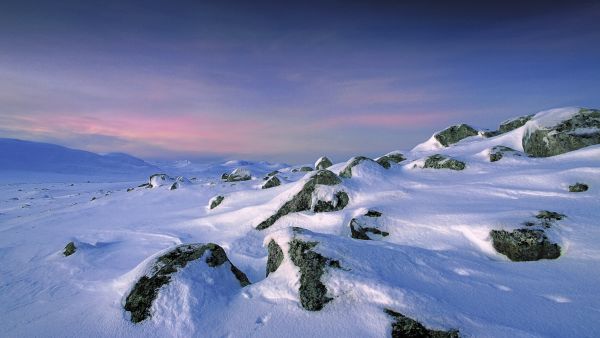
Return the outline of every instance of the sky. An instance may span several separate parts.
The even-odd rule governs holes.
[[[411,5],[403,1],[297,1],[20,1],[0,1],[0,136],[46,142],[97,152],[125,152],[146,159],[189,159],[222,158],[310,163],[324,154],[339,162],[355,155],[377,156],[393,150],[408,150],[448,125],[464,122],[477,127],[494,129],[504,119],[562,106],[600,107],[600,4],[593,1],[422,1]]]

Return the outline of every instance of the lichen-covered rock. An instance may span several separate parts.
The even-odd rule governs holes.
[[[452,144],[454,144],[465,138],[478,135],[478,131],[468,125],[464,124],[458,124],[460,125],[455,125],[435,134],[434,137],[437,141],[445,147],[447,147]]]
[[[271,176],[265,181],[261,187],[262,189],[266,189],[281,185],[281,182],[277,176]]]
[[[495,146],[490,149],[489,158],[490,158],[490,162],[494,162],[498,161],[503,158],[505,154],[509,153],[515,156],[520,156],[522,155],[515,150],[509,147],[503,146]]]
[[[313,203],[312,195],[317,185],[327,185],[332,186],[341,183],[340,178],[332,172],[328,170],[319,170],[310,177],[304,185],[300,192],[299,192],[282,206],[276,213],[258,225],[255,229],[262,230],[271,226],[280,218],[290,213],[310,210]]]
[[[276,271],[279,267],[283,261],[284,257],[283,251],[279,245],[273,240],[271,240],[268,245],[268,257],[266,269],[266,276],[268,277],[269,274]]]
[[[406,160],[406,159],[402,153],[396,152],[392,152],[394,153],[390,153],[378,158],[376,161],[378,163],[385,168],[388,169],[391,167],[392,163],[396,164]]]
[[[569,191],[572,192],[584,192],[588,190],[589,188],[587,184],[581,183],[578,182],[578,183],[569,186]]]
[[[349,225],[351,232],[351,237],[356,239],[365,240],[369,240],[373,239],[368,235],[370,234],[385,237],[389,235],[389,233],[385,231],[380,230],[378,224],[372,222],[368,222],[363,218],[354,218],[350,221]]]
[[[325,169],[333,165],[332,161],[328,158],[324,156],[320,158],[315,162],[315,169],[318,170]]]
[[[425,161],[423,168],[443,169],[458,170],[462,170],[466,167],[465,163],[456,159],[438,154],[434,154],[436,155],[429,156]]]
[[[209,209],[211,209],[211,210],[215,208],[223,202],[224,198],[224,196],[219,195],[214,197],[209,201]]]
[[[75,253],[77,248],[76,249],[75,243],[71,241],[65,247],[63,253],[64,256],[69,256]]]
[[[453,330],[445,331],[428,329],[417,321],[390,309],[384,309],[384,312],[396,320],[392,324],[392,338],[460,338],[459,330]]]
[[[345,178],[351,178],[352,176],[352,168],[364,162],[368,162],[375,163],[380,166],[382,166],[381,164],[369,158],[362,156],[356,156],[349,160],[345,167],[340,171],[339,176]]]
[[[236,168],[236,169],[231,172],[231,173],[227,175],[226,181],[229,182],[246,181],[251,179],[251,174],[249,170],[242,168]]]
[[[534,261],[542,259],[555,259],[559,257],[561,248],[558,244],[550,242],[543,230],[517,229],[511,232],[503,230],[492,230],[490,233],[493,245],[496,251],[507,256],[511,261]]]
[[[325,268],[328,262],[327,258],[312,250],[319,242],[307,242],[294,238],[289,244],[289,256],[291,260],[300,270],[300,286],[299,290],[300,300],[302,307],[310,311],[317,311],[322,309],[326,303],[332,300],[327,294],[327,289],[320,279],[325,272]]]
[[[600,110],[592,109],[581,109],[569,119],[560,122],[553,126],[540,127],[528,131],[524,136],[522,142],[523,148],[527,155],[534,157],[547,157],[561,154],[595,144],[600,144]]]
[[[499,127],[499,132],[500,134],[509,132],[510,131],[514,130],[521,127],[534,117],[533,113],[532,115],[523,116],[507,120],[501,123]]]
[[[317,213],[322,212],[329,212],[342,210],[349,202],[349,197],[346,192],[342,191],[337,191],[333,196],[332,200],[325,200],[317,199],[313,201],[311,208],[312,211]]]
[[[480,131],[480,133],[483,137],[488,138],[494,137],[500,135],[501,133],[500,131],[496,130],[482,130],[484,131]]]
[[[292,172],[309,172],[314,170],[313,168],[306,166],[304,166],[300,168],[296,168],[292,169]]]
[[[185,268],[188,263],[203,257],[206,251],[210,253],[206,256],[205,263],[210,267],[216,267],[229,263],[231,272],[239,282],[241,287],[248,286],[250,282],[245,274],[232,264],[229,260],[224,250],[219,246],[210,242],[209,244],[188,244],[180,245],[159,257],[152,263],[148,273],[140,278],[136,283],[125,300],[124,308],[131,313],[131,321],[135,323],[141,322],[151,316],[150,311],[153,301],[157,298],[160,288],[169,283],[172,275],[181,269]]]

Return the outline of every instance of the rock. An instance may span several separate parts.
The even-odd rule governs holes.
[[[174,181],[176,180],[170,177],[166,174],[154,174],[149,177],[149,184],[151,188],[153,188],[161,186]]]
[[[382,213],[378,211],[369,209],[371,210],[366,211],[368,212],[363,216],[370,217],[381,217],[382,215]]]
[[[507,120],[501,123],[499,127],[499,133],[502,134],[516,129],[521,127],[534,117],[534,114],[531,115],[523,116]]]
[[[392,152],[394,153],[390,153],[378,158],[376,161],[378,163],[385,168],[388,169],[391,167],[392,163],[396,164],[406,160],[406,159],[402,153],[396,152]]]
[[[402,314],[387,308],[383,311],[396,320],[392,324],[392,338],[460,338],[459,330],[440,331],[438,330],[431,330],[426,328],[422,324],[415,320],[405,316]]]
[[[326,303],[332,300],[327,294],[327,288],[320,280],[324,273],[329,259],[312,250],[319,242],[307,242],[294,238],[289,244],[289,256],[291,260],[300,270],[300,286],[299,290],[300,300],[302,307],[310,311],[317,311],[322,309]]]
[[[126,299],[124,308],[131,313],[131,321],[135,323],[141,322],[151,316],[150,310],[153,302],[157,297],[161,287],[169,283],[172,275],[181,269],[185,268],[189,262],[199,259],[204,256],[205,252],[209,251],[210,254],[206,256],[205,263],[210,267],[216,267],[226,264],[230,264],[230,270],[239,282],[241,287],[248,286],[250,282],[244,273],[237,268],[229,261],[225,252],[221,247],[212,243],[207,244],[188,244],[180,245],[169,251],[155,260],[150,267],[149,272],[138,280]]]
[[[211,209],[211,210],[215,208],[223,202],[224,198],[224,196],[219,195],[214,197],[209,201],[209,209]]]
[[[292,169],[292,172],[308,172],[313,171],[313,168],[306,166],[304,166],[300,168],[296,168]]]
[[[539,221],[541,226],[545,228],[549,228],[554,225],[555,221],[557,221],[561,220],[566,217],[564,214],[562,214],[555,212],[546,210],[542,210],[535,216]]]
[[[324,157],[320,157],[315,163],[315,169],[318,170],[325,169],[333,165],[333,164],[330,159],[326,158],[328,157],[322,156]]]
[[[584,192],[588,190],[589,189],[588,185],[587,185],[583,183],[577,183],[573,185],[570,185],[569,187],[569,191],[572,192]]]
[[[277,176],[270,176],[263,184],[261,188],[264,189],[266,189],[281,185],[281,182]]]
[[[280,173],[278,170],[274,170],[276,171],[273,171],[267,174],[267,178],[268,177],[274,176]]]
[[[517,229],[512,232],[508,232],[504,230],[493,230],[490,232],[495,250],[500,253],[506,255],[511,261],[534,261],[542,259],[555,259],[559,257],[561,248],[558,244],[550,242],[543,230]]]
[[[329,212],[342,210],[345,206],[346,207],[349,201],[349,197],[346,192],[342,191],[338,191],[333,195],[333,199],[329,201],[318,199],[311,204],[311,210],[317,213],[322,212]]]
[[[128,188],[127,187],[127,192],[130,192],[134,190],[134,188],[130,188],[132,187]]]
[[[509,147],[501,146],[495,146],[490,149],[489,159],[490,157],[490,162],[494,162],[498,161],[503,158],[506,153],[510,153],[516,156],[520,156],[522,155],[515,150]]]
[[[169,190],[175,190],[179,188],[180,186],[180,182],[176,182],[174,183],[170,186]]]
[[[271,240],[268,245],[268,257],[266,269],[266,276],[268,277],[269,274],[276,271],[281,264],[284,258],[283,252],[280,246],[273,240]]]
[[[373,224],[370,226],[367,221],[363,218],[354,218],[350,221],[349,225],[351,232],[351,237],[356,239],[365,240],[369,240],[373,239],[369,235],[369,233],[375,235],[379,235],[385,237],[389,235],[389,233],[385,231],[380,230],[377,224]]]
[[[448,157],[438,154],[434,154],[436,155],[429,156],[426,160],[423,168],[445,169],[458,170],[463,170],[466,166],[464,162]]]
[[[445,147],[447,147],[452,144],[454,144],[465,138],[478,135],[478,131],[468,125],[464,124],[458,124],[460,125],[455,125],[435,134],[434,137],[441,144]]]
[[[349,160],[345,167],[340,171],[339,176],[345,178],[351,178],[352,176],[352,168],[364,162],[368,162],[375,163],[381,166],[383,166],[379,163],[378,163],[371,159],[363,156],[356,156]]]
[[[74,242],[71,241],[66,245],[64,249],[63,254],[65,257],[74,254],[77,248],[76,247],[74,243]]]
[[[140,185],[137,187],[144,188],[152,188],[152,185],[149,183],[144,183]]]
[[[226,179],[227,182],[233,182],[250,180],[251,178],[251,174],[249,170],[242,168],[237,168],[234,170],[229,174],[228,175]]]
[[[262,230],[267,228],[274,224],[278,219],[290,213],[310,210],[312,206],[317,204],[319,202],[313,201],[312,195],[317,185],[325,185],[332,186],[341,183],[341,179],[332,172],[328,170],[319,170],[310,177],[304,185],[300,192],[299,192],[282,206],[275,214],[259,224],[256,228],[258,230]]]
[[[500,131],[494,130],[484,130],[479,133],[484,137],[489,138],[497,136],[501,134]]]
[[[221,175],[221,179],[226,181],[229,176],[229,175],[228,173],[224,173]]]
[[[582,108],[570,118],[550,127],[539,127],[534,130],[530,130],[523,136],[522,143],[525,153],[530,156],[535,157],[547,157],[561,154],[595,144],[600,144],[600,110]]]

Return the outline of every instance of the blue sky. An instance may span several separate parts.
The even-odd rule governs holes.
[[[4,2],[0,6],[0,136],[50,142],[98,152],[120,151],[151,159],[218,157],[306,162],[325,154],[339,161],[358,154],[373,156],[397,149],[409,149],[445,126],[463,121],[478,127],[494,128],[505,118],[568,105],[600,107],[600,5],[593,2],[503,1],[419,2],[419,6],[388,2],[319,1],[302,3],[229,1],[207,2],[114,1]]]

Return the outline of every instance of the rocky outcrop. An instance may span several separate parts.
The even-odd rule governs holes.
[[[503,230],[492,230],[490,234],[492,238],[493,247],[500,253],[503,254],[513,261],[534,261],[542,259],[555,259],[559,257],[561,253],[561,249],[559,245],[551,242],[545,234],[543,230],[521,229],[517,229],[511,232]]]
[[[352,169],[356,166],[364,162],[369,162],[374,163],[380,166],[381,166],[381,164],[376,162],[373,160],[369,158],[362,156],[356,156],[349,160],[345,167],[340,171],[339,176],[345,178],[351,178],[352,176]]]
[[[332,198],[328,200],[320,199],[315,199],[311,205],[311,210],[317,213],[322,212],[330,212],[342,210],[349,202],[349,197],[346,192],[342,191],[338,191],[333,194]]]
[[[214,197],[209,201],[209,209],[213,209],[220,205],[223,201],[224,200],[224,196],[219,195]]]
[[[76,249],[75,243],[71,241],[65,247],[63,251],[63,255],[66,257],[71,255],[75,253],[77,248]]]
[[[292,172],[309,172],[314,170],[313,168],[306,166],[304,166],[300,168],[296,168],[292,169]]]
[[[436,155],[429,156],[425,161],[423,168],[443,169],[458,170],[462,170],[466,167],[465,163],[456,159],[438,154],[434,154]]]
[[[532,115],[523,116],[507,120],[501,123],[499,127],[499,133],[501,134],[506,133],[521,127],[534,117],[534,114],[530,114]]]
[[[268,245],[268,257],[266,269],[266,276],[268,277],[269,274],[276,271],[279,267],[283,261],[284,257],[283,251],[279,245],[273,240],[271,240]]]
[[[150,311],[152,304],[157,297],[161,287],[169,283],[173,274],[186,267],[189,262],[200,259],[208,252],[204,262],[210,267],[218,267],[224,264],[228,264],[231,272],[239,282],[241,287],[248,286],[250,282],[245,274],[232,264],[229,260],[224,250],[219,246],[210,242],[209,244],[186,244],[178,246],[159,257],[153,262],[149,268],[147,273],[138,280],[126,298],[124,306],[125,310],[131,312],[131,321],[137,323],[149,318],[151,315]]]
[[[271,176],[263,183],[261,187],[262,189],[266,189],[281,185],[281,183],[280,179],[276,176]]]
[[[447,147],[452,144],[454,144],[465,138],[478,135],[478,131],[468,125],[464,124],[458,124],[460,125],[455,125],[435,134],[434,137],[439,143],[445,147]]]
[[[394,153],[390,153],[378,158],[376,161],[378,163],[385,168],[388,169],[390,168],[392,164],[396,164],[406,160],[405,156],[401,153],[397,152],[392,152]]]
[[[453,330],[445,331],[428,329],[417,321],[390,309],[384,309],[384,312],[396,320],[392,324],[392,338],[460,338],[459,330]]]
[[[503,158],[506,154],[510,154],[513,156],[521,156],[521,153],[509,147],[503,146],[495,146],[490,149],[489,157],[490,161],[490,162],[494,162],[498,161]]]
[[[166,174],[160,174],[154,174],[149,177],[149,187],[153,188],[168,184],[170,184],[176,180]]]
[[[380,230],[379,227],[381,226],[377,223],[361,217],[351,219],[349,225],[351,232],[351,237],[356,239],[365,240],[371,240],[374,235],[386,237],[390,234],[388,232]]]
[[[236,168],[236,169],[231,172],[231,173],[227,175],[226,180],[227,182],[231,182],[244,181],[251,180],[251,174],[249,170],[242,168]]]
[[[538,127],[527,132],[524,136],[522,142],[523,148],[526,154],[533,157],[547,157],[561,154],[595,144],[600,144],[600,110],[592,109],[581,109],[568,119],[551,126]]]
[[[175,190],[180,188],[180,182],[175,182],[170,186],[169,190]]]
[[[581,183],[578,182],[578,183],[569,186],[569,191],[572,192],[584,192],[588,190],[589,188],[587,184]]]
[[[333,165],[332,161],[328,158],[324,156],[320,158],[315,162],[315,169],[318,170],[325,169]]]
[[[255,229],[262,230],[271,226],[280,218],[290,213],[311,210],[312,207],[319,204],[318,199],[315,201],[313,198],[313,193],[317,185],[325,185],[332,186],[341,183],[340,178],[332,172],[328,170],[319,170],[310,177],[298,193],[277,210],[277,212],[258,225]],[[335,207],[337,211],[346,206],[339,203]],[[337,196],[338,200],[343,199],[341,196]]]

